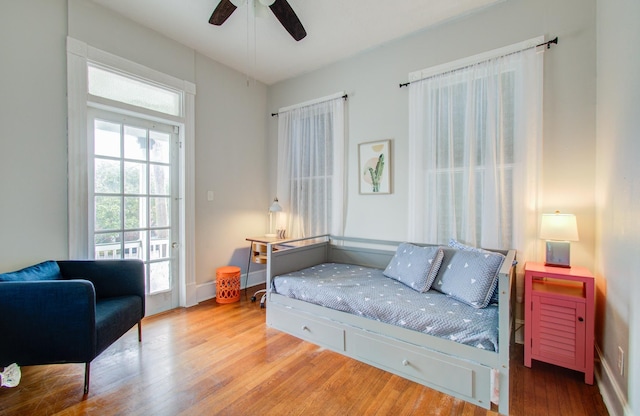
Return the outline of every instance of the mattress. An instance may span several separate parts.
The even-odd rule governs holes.
[[[489,351],[498,351],[498,306],[494,304],[481,309],[471,307],[435,290],[421,293],[393,279],[387,278],[380,269],[337,263],[324,263],[305,269],[275,277],[272,281],[271,290],[282,295],[337,310],[417,331]]]

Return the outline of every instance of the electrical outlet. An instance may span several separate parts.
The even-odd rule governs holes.
[[[619,345],[618,347],[618,356],[617,365],[619,372],[620,376],[624,376],[624,351]]]

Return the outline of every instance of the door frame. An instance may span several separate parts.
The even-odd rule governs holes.
[[[112,103],[122,110],[179,126],[179,189],[179,227],[181,231],[178,250],[180,259],[178,280],[179,290],[179,305],[183,307],[197,305],[195,269],[195,97],[196,90],[195,84],[152,69],[96,48],[74,38],[67,37],[68,173],[68,225],[69,259],[88,259],[87,204],[87,118],[88,102],[87,67],[89,62],[99,63],[175,89],[182,93],[182,115],[175,117],[118,103]],[[94,106],[108,105],[108,100],[95,100]]]

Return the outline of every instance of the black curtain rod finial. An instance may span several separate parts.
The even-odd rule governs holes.
[[[555,38],[549,41],[542,43],[538,45],[536,46],[538,47],[547,45],[546,46],[546,48],[549,49],[551,48],[551,44],[558,44],[558,37],[556,36]]]

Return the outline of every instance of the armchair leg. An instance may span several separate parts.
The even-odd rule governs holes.
[[[138,336],[139,342],[142,342],[142,334],[141,321],[139,321],[137,325],[138,327]]]
[[[87,395],[89,391],[90,370],[90,362],[86,362],[88,363],[85,363],[85,368],[84,387],[84,395]]]

